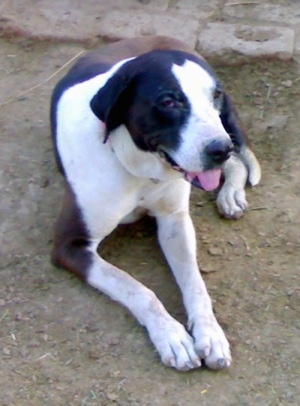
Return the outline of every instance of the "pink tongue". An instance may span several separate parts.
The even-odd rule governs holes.
[[[213,170],[209,170],[202,172],[198,173],[194,173],[190,172],[186,173],[186,178],[191,184],[194,180],[195,181],[200,183],[202,189],[206,191],[211,191],[215,189],[219,186],[221,174],[221,170],[219,169],[211,169]]]

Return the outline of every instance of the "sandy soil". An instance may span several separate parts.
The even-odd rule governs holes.
[[[215,311],[232,344],[234,361],[229,371],[217,373],[204,369],[188,373],[180,373],[162,366],[144,331],[123,308],[83,284],[65,271],[55,269],[49,262],[52,228],[62,193],[61,180],[54,163],[49,135],[48,112],[51,90],[61,74],[43,84],[46,79],[82,50],[82,46],[70,44],[34,43],[23,40],[16,43],[1,42],[0,113],[1,247],[0,324],[0,404],[5,405],[152,405],[172,406],[197,405],[300,405],[299,368],[299,252],[300,246],[299,125],[300,93],[299,66],[285,63],[266,62],[232,68],[216,68],[237,104],[263,169],[263,179],[260,186],[247,192],[251,210],[240,221],[227,221],[218,216],[214,203],[214,196],[193,190],[191,209],[197,232],[199,260],[209,290],[214,300]],[[119,228],[103,245],[102,253],[105,258],[126,270],[153,289],[174,316],[184,322],[185,318],[178,291],[157,246],[154,224],[149,220],[132,226]],[[37,84],[42,85],[19,97],[14,97]]]

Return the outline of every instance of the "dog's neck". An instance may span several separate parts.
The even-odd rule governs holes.
[[[137,148],[130,134],[124,125],[123,125],[112,131],[109,137],[108,143],[114,152],[118,160],[127,171],[135,177],[144,178],[166,181],[183,177],[180,173],[171,168],[169,164],[163,161],[163,160],[158,154],[150,152],[145,152]]]

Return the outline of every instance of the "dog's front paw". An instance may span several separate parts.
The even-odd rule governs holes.
[[[154,326],[148,329],[151,340],[159,353],[162,361],[167,366],[175,368],[180,371],[185,371],[197,368],[201,366],[201,361],[199,356],[195,351],[193,339],[182,325],[170,316],[166,319],[162,320],[157,320]]]
[[[219,211],[222,216],[231,219],[237,219],[241,217],[248,208],[248,204],[246,198],[245,187],[247,180],[252,187],[259,183],[261,176],[261,168],[254,154],[247,146],[241,149],[240,154],[234,154],[223,164],[224,183],[218,194],[216,203]]]
[[[189,320],[188,327],[194,339],[194,348],[199,357],[204,360],[206,366],[212,369],[224,369],[229,367],[231,363],[231,359],[230,346],[221,327],[212,313],[210,317],[199,317]]]
[[[222,216],[226,218],[235,219],[241,218],[248,207],[248,204],[246,198],[246,194],[244,188],[238,188],[231,184],[225,182],[218,194],[216,202],[219,211]]]

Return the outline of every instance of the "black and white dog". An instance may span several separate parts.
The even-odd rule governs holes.
[[[58,165],[66,180],[66,193],[56,226],[52,258],[54,263],[73,272],[90,285],[126,306],[146,329],[164,364],[182,371],[200,367],[202,359],[208,367],[215,369],[227,368],[231,362],[229,344],[213,313],[211,301],[197,266],[195,233],[189,213],[189,199],[191,184],[208,191],[217,189],[223,172],[224,182],[216,201],[221,214],[230,218],[240,217],[247,206],[244,188],[247,181],[253,186],[260,181],[260,167],[246,140],[231,102],[209,65],[193,50],[176,40],[164,37],[146,37],[121,41],[89,54],[79,60],[55,88],[52,99],[51,120],[54,145]],[[180,288],[188,318],[187,330],[169,314],[153,292],[123,271],[102,259],[97,252],[98,244],[120,224],[135,221],[146,213],[156,218],[160,245]]]

